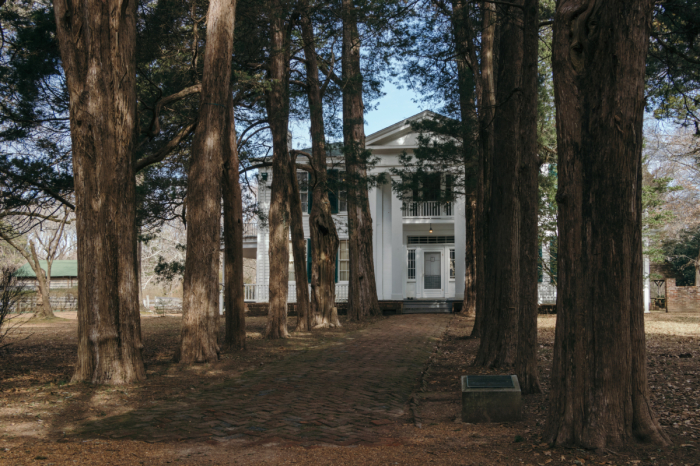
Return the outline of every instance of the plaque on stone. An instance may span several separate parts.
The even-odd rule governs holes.
[[[513,380],[510,375],[474,375],[472,376],[466,376],[467,387],[472,388],[514,388]]]
[[[495,422],[505,422],[516,421],[521,418],[521,391],[516,375],[471,375],[461,377],[462,387],[462,421],[472,423]]]

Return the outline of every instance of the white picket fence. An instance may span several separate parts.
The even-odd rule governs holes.
[[[244,300],[247,302],[269,302],[269,285],[244,284]],[[348,299],[348,284],[335,284],[336,302],[346,302]],[[296,283],[290,283],[288,287],[288,303],[296,303]],[[309,294],[311,291],[310,284],[309,286]]]

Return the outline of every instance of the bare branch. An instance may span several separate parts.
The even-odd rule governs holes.
[[[149,166],[162,161],[191,133],[193,132],[196,127],[197,123],[195,122],[180,130],[165,146],[155,153],[138,160],[135,164],[135,173],[136,173]]]

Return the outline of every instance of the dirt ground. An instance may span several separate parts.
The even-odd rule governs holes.
[[[142,318],[148,381],[127,387],[98,387],[69,383],[76,352],[76,314],[61,312],[56,320],[26,323],[14,335],[11,350],[0,357],[0,465],[67,464],[159,465],[164,464],[369,464],[539,465],[584,464],[643,465],[700,465],[700,397],[696,388],[700,381],[700,315],[651,313],[646,320],[650,382],[654,407],[673,444],[665,448],[638,445],[624,450],[599,452],[548,447],[541,438],[547,410],[547,394],[556,316],[539,317],[539,361],[544,394],[524,397],[523,420],[517,423],[472,425],[460,422],[459,375],[485,373],[470,366],[479,342],[468,338],[472,321],[458,315],[452,317],[442,338],[438,340],[408,403],[405,416],[394,424],[382,426],[392,440],[376,445],[341,446],[325,444],[303,447],[277,441],[252,443],[204,441],[200,442],[148,442],[97,438],[73,434],[81,426],[107,417],[182,398],[188,394],[218,386],[222,379],[231,379],[277,364],[294,355],[324,345],[338,345],[347,336],[377,324],[377,319],[361,324],[346,323],[339,329],[297,334],[283,342],[262,340],[265,318],[248,318],[248,350],[244,352],[223,352],[221,362],[185,368],[170,361],[179,333],[179,316]]]

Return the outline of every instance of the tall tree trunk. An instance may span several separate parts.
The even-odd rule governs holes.
[[[75,2],[55,0],[54,7],[61,58],[70,99],[70,122],[76,204],[76,221],[78,241],[78,358],[73,380],[109,384],[126,384],[144,380],[138,296],[135,214],[135,183],[133,155],[136,126],[135,50],[136,28],[136,2],[83,0]]]
[[[652,413],[647,380],[643,308],[641,218],[643,118],[645,62],[653,2],[649,0],[628,2],[566,1],[558,2],[554,21],[553,62],[555,99],[557,111],[559,238],[557,315],[549,414],[546,439],[555,444],[599,448],[629,443],[637,439],[663,444],[668,440]]]
[[[39,309],[35,311],[35,317],[44,318],[50,318],[55,317],[50,304],[50,264],[48,259],[46,275],[40,265],[40,264],[34,243],[29,240],[30,247],[31,259],[30,263],[36,275],[39,292],[42,301]]]
[[[466,242],[465,257],[465,286],[462,311],[466,315],[472,317],[476,317],[476,285],[477,281],[476,270],[476,230],[477,224],[476,220],[477,212],[477,204],[476,195],[467,195],[465,201]]]
[[[480,143],[478,171],[476,230],[475,236],[476,250],[476,313],[474,326],[471,333],[471,337],[482,337],[482,323],[485,319],[486,305],[486,267],[488,228],[488,203],[490,195],[490,176],[494,146],[493,119],[496,105],[495,54],[496,25],[497,19],[495,3],[483,1],[481,7],[483,12],[482,21],[481,51],[480,90],[478,95],[479,105],[479,145]]]
[[[232,95],[229,91],[228,116],[226,123],[226,132],[228,136],[224,154],[223,191],[224,217],[224,231],[225,251],[224,255],[225,279],[224,290],[225,312],[225,345],[233,349],[246,350],[246,334],[243,265],[243,240],[242,195],[239,180],[239,162],[235,126],[235,119]]]
[[[357,12],[351,0],[342,0],[343,35],[342,56],[343,102],[343,122],[344,150],[347,182],[348,206],[350,270],[348,310],[348,318],[352,320],[361,320],[370,315],[381,315],[377,295],[373,261],[372,222],[368,196],[366,162],[369,155],[365,148],[364,117],[364,108],[362,90],[363,79],[360,67],[360,41],[357,24]]]
[[[289,171],[290,175],[289,186],[289,198],[290,224],[294,265],[297,303],[296,302],[297,323],[296,330],[303,331],[310,329],[310,312],[308,278],[307,273],[306,241],[304,237],[303,224],[303,219],[300,196],[300,190],[296,174],[296,157],[289,157]]]
[[[267,92],[266,101],[269,124],[272,135],[273,149],[271,198],[269,216],[269,308],[266,333],[266,338],[275,339],[288,337],[287,320],[288,271],[289,251],[289,208],[288,204],[289,188],[289,161],[288,138],[289,103],[289,61],[290,57],[288,31],[286,24],[287,13],[281,0],[270,0],[270,53],[268,69],[271,89]]]
[[[517,353],[515,367],[522,393],[528,394],[541,392],[538,376],[537,361],[537,326],[538,304],[537,272],[538,254],[538,178],[539,166],[537,132],[538,91],[537,87],[538,71],[539,21],[538,16],[539,0],[524,0],[523,31],[522,93],[523,97],[520,120],[521,167],[519,171],[520,179],[519,193],[520,207],[520,300]]]
[[[309,217],[311,256],[311,308],[310,323],[311,327],[326,327],[340,323],[333,321],[332,310],[335,304],[335,275],[336,259],[339,243],[337,230],[333,220],[331,206],[328,194],[328,182],[322,97],[313,28],[307,7],[302,15],[301,22],[306,67],[311,129],[313,178],[312,205]]]
[[[211,0],[207,15],[207,34],[198,122],[194,136],[191,161],[188,176],[188,194],[187,249],[183,285],[183,312],[180,343],[174,359],[187,364],[214,361],[218,359],[219,301],[220,237],[223,154],[229,143],[230,129],[226,122],[229,117],[231,53],[232,55],[235,11],[235,0]]]
[[[477,62],[475,50],[470,50],[473,46],[471,25],[468,8],[462,0],[452,0],[453,11],[452,22],[457,55],[458,87],[460,99],[460,108],[463,130],[462,144],[464,156],[465,222],[466,226],[465,251],[465,284],[462,311],[465,315],[475,316],[476,308],[476,246],[475,242],[476,214],[476,194],[478,187],[479,136],[475,97],[480,87],[475,71]],[[471,70],[469,65],[470,61],[475,68]]]
[[[518,175],[520,150],[519,137],[519,123],[522,95],[519,90],[521,83],[521,70],[523,57],[522,10],[516,7],[506,7],[503,11],[499,24],[500,34],[499,40],[497,93],[498,105],[494,119],[495,142],[492,163],[493,169],[490,173],[491,192],[488,204],[487,228],[489,233],[486,237],[488,258],[485,272],[486,294],[485,309],[480,343],[475,362],[478,366],[493,367],[509,366],[515,363],[519,300],[519,232],[520,208],[518,194]]]

